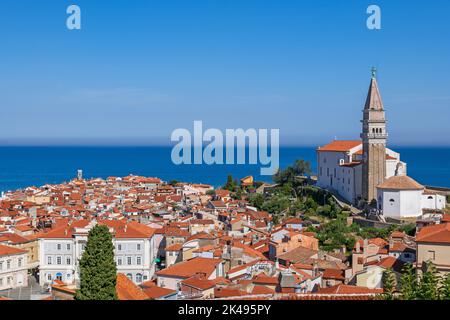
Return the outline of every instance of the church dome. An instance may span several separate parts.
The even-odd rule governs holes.
[[[401,176],[394,176],[389,178],[379,185],[376,187],[379,189],[385,189],[406,190],[423,190],[425,187],[420,184],[413,179],[405,175]]]

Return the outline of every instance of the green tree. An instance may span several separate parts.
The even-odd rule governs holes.
[[[436,268],[432,262],[429,261],[424,263],[424,270],[422,275],[420,279],[418,293],[418,298],[424,300],[440,300],[440,279],[437,273]]]
[[[414,266],[410,263],[406,263],[402,269],[401,284],[401,296],[403,300],[415,300],[417,297],[418,285],[416,272]]]
[[[96,225],[90,230],[85,250],[80,261],[80,288],[76,293],[75,300],[117,300],[116,287],[116,265],[114,259],[114,249],[112,241],[112,237],[107,226],[103,225]]]
[[[294,164],[290,166],[283,170],[279,169],[273,177],[273,181],[278,184],[295,183],[295,179],[297,176],[310,175],[311,173],[311,164],[307,161],[301,160],[297,160]]]
[[[223,189],[231,191],[234,191],[236,187],[236,183],[235,182],[233,179],[232,175],[228,175],[226,184],[225,185],[223,188]]]
[[[251,194],[249,198],[249,203],[253,206],[257,208],[259,209],[257,210],[261,210],[262,207],[264,202],[264,196],[261,194]]]
[[[396,290],[397,284],[397,280],[395,275],[391,268],[388,268],[387,270],[383,272],[383,280],[382,278],[383,283],[383,287],[384,291],[383,296],[385,300],[393,300],[394,298],[394,294]]]
[[[443,279],[442,283],[441,292],[441,299],[446,300],[450,300],[450,273]]]

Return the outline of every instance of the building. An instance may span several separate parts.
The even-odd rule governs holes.
[[[372,68],[372,77],[363,113],[363,125],[361,137],[363,144],[362,175],[362,200],[368,203],[377,199],[377,192],[376,187],[384,181],[387,175],[386,160],[386,149],[387,137],[385,113],[383,104],[376,79],[376,70]]]
[[[372,69],[372,77],[363,112],[361,140],[336,140],[317,149],[318,186],[340,196],[353,205],[363,208],[368,204],[374,205],[382,216],[391,218],[418,217],[422,215],[424,209],[441,210],[445,208],[446,204],[445,196],[426,189],[407,175],[407,164],[400,160],[400,154],[386,147],[388,134],[387,133],[385,111],[376,77],[376,70]]]
[[[435,225],[428,226],[421,229],[416,235],[417,253],[417,260],[416,265],[419,271],[420,271],[425,262],[432,262],[436,267],[438,271],[445,274],[450,272],[450,223],[443,223]]]
[[[189,278],[194,277],[200,278],[208,280],[213,280],[224,275],[223,260],[219,259],[203,258],[198,257],[190,260],[184,261],[173,265],[156,273],[157,277],[157,285],[160,287],[179,291],[181,288],[181,282]]]
[[[138,284],[151,279],[155,271],[155,262],[157,250],[154,239],[154,229],[148,227],[134,222],[127,223],[122,221],[104,220],[97,221],[95,220],[78,220],[72,222],[67,225],[53,230],[39,237],[39,259],[40,263],[39,282],[41,285],[50,284],[56,280],[61,281],[67,284],[76,284],[79,280],[79,263],[85,248],[90,229],[98,223],[103,224],[108,226],[113,236],[114,253],[118,272],[126,275],[129,279]]]
[[[426,189],[426,188],[411,178],[405,175],[396,175],[386,180],[381,184],[377,186],[378,207],[382,212],[383,217],[387,218],[387,217],[396,219],[416,217],[419,217],[423,215],[423,211],[428,209],[435,210],[441,210],[445,208],[446,204],[446,200],[445,196],[439,194]]]
[[[377,186],[387,178],[394,176],[399,170],[406,174],[406,164],[400,160],[400,154],[386,147],[387,138],[385,112],[375,74],[374,69],[363,113],[361,140],[336,140],[317,149],[318,186],[328,190],[339,195],[353,205],[360,206],[377,198]]]
[[[21,287],[25,287],[28,285],[27,270],[27,251],[20,249],[2,245],[0,245],[0,290],[13,289]]]
[[[9,233],[4,233],[0,235],[0,244],[1,244],[21,249],[27,251],[27,268],[32,269],[38,267],[39,263],[39,250],[38,239],[33,236],[29,236],[25,237],[17,234],[8,232]]]

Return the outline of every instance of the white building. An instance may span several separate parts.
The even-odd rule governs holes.
[[[79,279],[79,261],[81,258],[87,242],[89,230],[97,223],[95,220],[90,221],[86,220],[72,221],[72,223],[55,229],[46,234],[42,235],[39,239],[40,256],[39,257],[40,264],[39,282],[41,285],[50,284],[55,280],[59,280],[69,284],[76,283]],[[114,251],[117,268],[117,272],[125,274],[129,278],[138,284],[151,279],[155,272],[155,261],[157,250],[155,243],[154,232],[155,230],[144,225],[134,222],[127,223],[121,221],[103,220],[98,222],[108,226],[113,236]]]
[[[352,204],[357,205],[362,198],[362,175],[363,153],[363,145],[361,140],[337,140],[317,149],[318,186],[338,194]],[[406,164],[400,160],[400,154],[390,149],[386,148],[386,178],[392,177],[399,171],[406,173]]]
[[[21,287],[25,287],[28,285],[27,270],[27,251],[20,249],[2,245],[0,245],[0,290],[14,289]]]
[[[441,210],[445,208],[446,204],[446,200],[445,196],[438,194],[426,189],[413,179],[405,175],[399,175],[389,178],[377,187],[378,207],[382,212],[382,216],[399,219],[402,218],[418,217],[422,216],[424,210],[428,209],[433,210]]]
[[[350,203],[359,207],[364,207],[375,202],[383,217],[397,218],[416,217],[422,216],[425,209],[440,210],[445,209],[446,203],[445,197],[429,190],[407,176],[407,166],[400,158],[400,154],[386,147],[388,134],[386,126],[385,111],[376,79],[376,70],[372,69],[372,78],[363,112],[363,128],[361,136],[362,140],[354,140],[334,141],[317,149],[318,186],[328,190],[342,197]]]

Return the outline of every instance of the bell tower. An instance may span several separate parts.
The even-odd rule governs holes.
[[[384,182],[386,175],[386,150],[387,134],[386,127],[385,112],[378,86],[376,76],[377,69],[372,67],[372,77],[368,93],[363,112],[362,128],[362,132],[361,136],[363,144],[363,161],[362,184],[362,193],[363,199],[368,203],[377,198],[377,191],[376,186]]]

